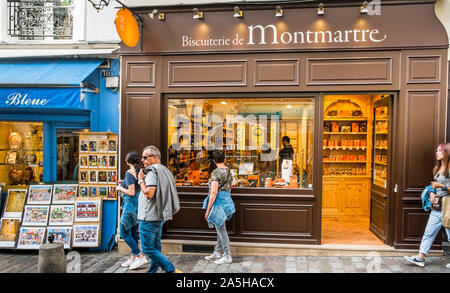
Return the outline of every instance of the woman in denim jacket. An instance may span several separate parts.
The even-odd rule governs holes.
[[[208,197],[203,201],[203,209],[206,209],[205,219],[210,227],[215,226],[217,233],[217,244],[216,249],[212,255],[205,257],[206,260],[215,260],[215,264],[226,264],[232,262],[229,239],[226,228],[226,221],[229,221],[235,211],[235,207],[230,194],[233,177],[228,167],[224,163],[225,156],[223,151],[214,151],[213,156],[214,162],[218,167],[211,173],[210,190]],[[223,256],[219,253],[223,252]]]
[[[450,176],[449,172],[450,166],[450,143],[441,143],[436,150],[436,158],[437,162],[433,170],[433,175],[435,181],[431,182],[432,188],[436,189],[436,194],[430,191],[430,201],[433,205],[421,243],[419,253],[418,255],[404,257],[409,263],[417,265],[421,267],[425,267],[425,257],[429,252],[436,236],[442,227],[442,217],[441,204],[443,196],[448,196],[448,189],[450,186]],[[449,242],[450,240],[450,228],[445,228]]]
[[[126,162],[129,167],[125,175],[124,180],[119,182],[122,186],[117,186],[116,190],[123,193],[123,198],[122,215],[120,221],[120,235],[131,249],[131,257],[126,262],[122,264],[122,267],[128,267],[132,270],[136,269],[149,262],[139,248],[138,243],[137,229],[138,227],[137,215],[138,205],[138,196],[140,189],[137,179],[137,175],[139,171],[140,154],[135,151],[130,151],[126,157]]]

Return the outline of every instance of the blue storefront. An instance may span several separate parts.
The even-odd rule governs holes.
[[[0,182],[5,184],[3,191],[30,183],[25,178],[30,171],[35,182],[54,183],[52,182],[71,183],[77,182],[77,166],[78,145],[76,133],[82,131],[119,133],[119,93],[117,88],[106,87],[106,76],[119,76],[119,61],[115,59],[85,59],[65,58],[61,59],[12,59],[0,61]],[[114,246],[117,223],[117,200],[103,201],[101,245],[96,250],[110,249]],[[21,143],[23,152],[12,152],[11,147],[16,143]]]

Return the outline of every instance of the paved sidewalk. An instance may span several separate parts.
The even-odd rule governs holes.
[[[427,265],[423,268],[408,264],[403,257],[328,257],[306,256],[299,257],[291,256],[233,256],[233,264],[220,265],[204,260],[204,255],[181,254],[183,255],[167,255],[177,268],[186,273],[365,273],[369,272],[394,273],[450,273],[450,269],[446,269],[444,259],[440,257],[427,257]],[[130,271],[120,266],[126,260],[126,256],[120,255],[114,250],[110,252],[81,252],[81,273],[146,273],[147,267],[138,270]],[[0,254],[0,273],[37,273],[38,251],[12,251],[2,250]],[[72,252],[67,259],[68,271],[75,267],[78,252]]]

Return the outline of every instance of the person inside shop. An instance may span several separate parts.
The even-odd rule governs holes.
[[[78,179],[79,167],[79,153],[80,152],[76,151],[73,153],[74,163],[75,161],[75,166],[73,170],[72,178],[73,180],[77,180]]]
[[[282,139],[282,143],[283,147],[281,151],[279,153],[279,163],[281,167],[281,163],[282,165],[283,160],[293,160],[294,156],[294,150],[291,144],[290,145],[290,140],[289,136],[283,136]]]
[[[129,267],[130,270],[135,270],[149,262],[139,248],[139,242],[137,233],[138,227],[137,213],[138,211],[138,196],[140,192],[140,188],[138,183],[137,176],[140,170],[139,164],[140,158],[140,154],[136,151],[129,151],[126,156],[126,163],[129,169],[126,171],[124,179],[119,181],[119,185],[115,189],[123,193],[123,197],[122,215],[120,219],[120,235],[131,249],[131,257],[126,262],[121,265],[123,267]]]
[[[161,154],[158,148],[154,146],[148,146],[143,149],[141,162],[143,162],[144,168],[139,171],[138,178],[138,183],[141,189],[138,201],[138,211],[139,229],[141,240],[141,246],[144,253],[151,258],[151,265],[146,273],[156,273],[160,266],[165,272],[172,273],[176,273],[180,272],[172,263],[168,258],[161,253],[161,243],[162,229],[165,222],[172,219],[172,216],[180,210],[179,200],[173,175],[168,168],[161,164]]]
[[[425,257],[429,252],[436,236],[443,226],[442,209],[442,198],[449,195],[450,183],[450,143],[441,143],[436,150],[436,164],[433,170],[434,181],[431,182],[432,191],[429,194],[429,205],[423,204],[426,208],[428,205],[431,209],[431,212],[421,242],[418,255],[409,256],[405,256],[406,260],[410,263],[421,267],[425,267]],[[450,241],[450,228],[445,228],[448,240]]]
[[[259,161],[259,168],[262,177],[267,178],[271,177],[273,179],[276,174],[276,151],[272,150],[269,144],[263,144],[261,147],[261,153]]]
[[[235,212],[235,206],[230,195],[233,177],[230,170],[224,163],[225,157],[224,151],[220,150],[215,150],[213,153],[214,162],[217,168],[212,172],[210,182],[209,181],[210,189],[209,194],[203,202],[203,209],[206,209],[205,218],[210,228],[215,227],[217,234],[217,243],[215,251],[210,255],[205,257],[206,260],[214,261],[215,264],[228,264],[232,262],[229,239],[226,228],[226,221],[230,221],[232,216]]]

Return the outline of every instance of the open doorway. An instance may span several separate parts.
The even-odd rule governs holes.
[[[363,95],[325,95],[324,104],[323,143],[322,219],[322,244],[384,245],[386,241],[386,231],[381,231],[387,224],[388,219],[384,216],[388,211],[391,134],[391,104],[392,96],[383,94]],[[381,212],[379,206],[384,207]]]

